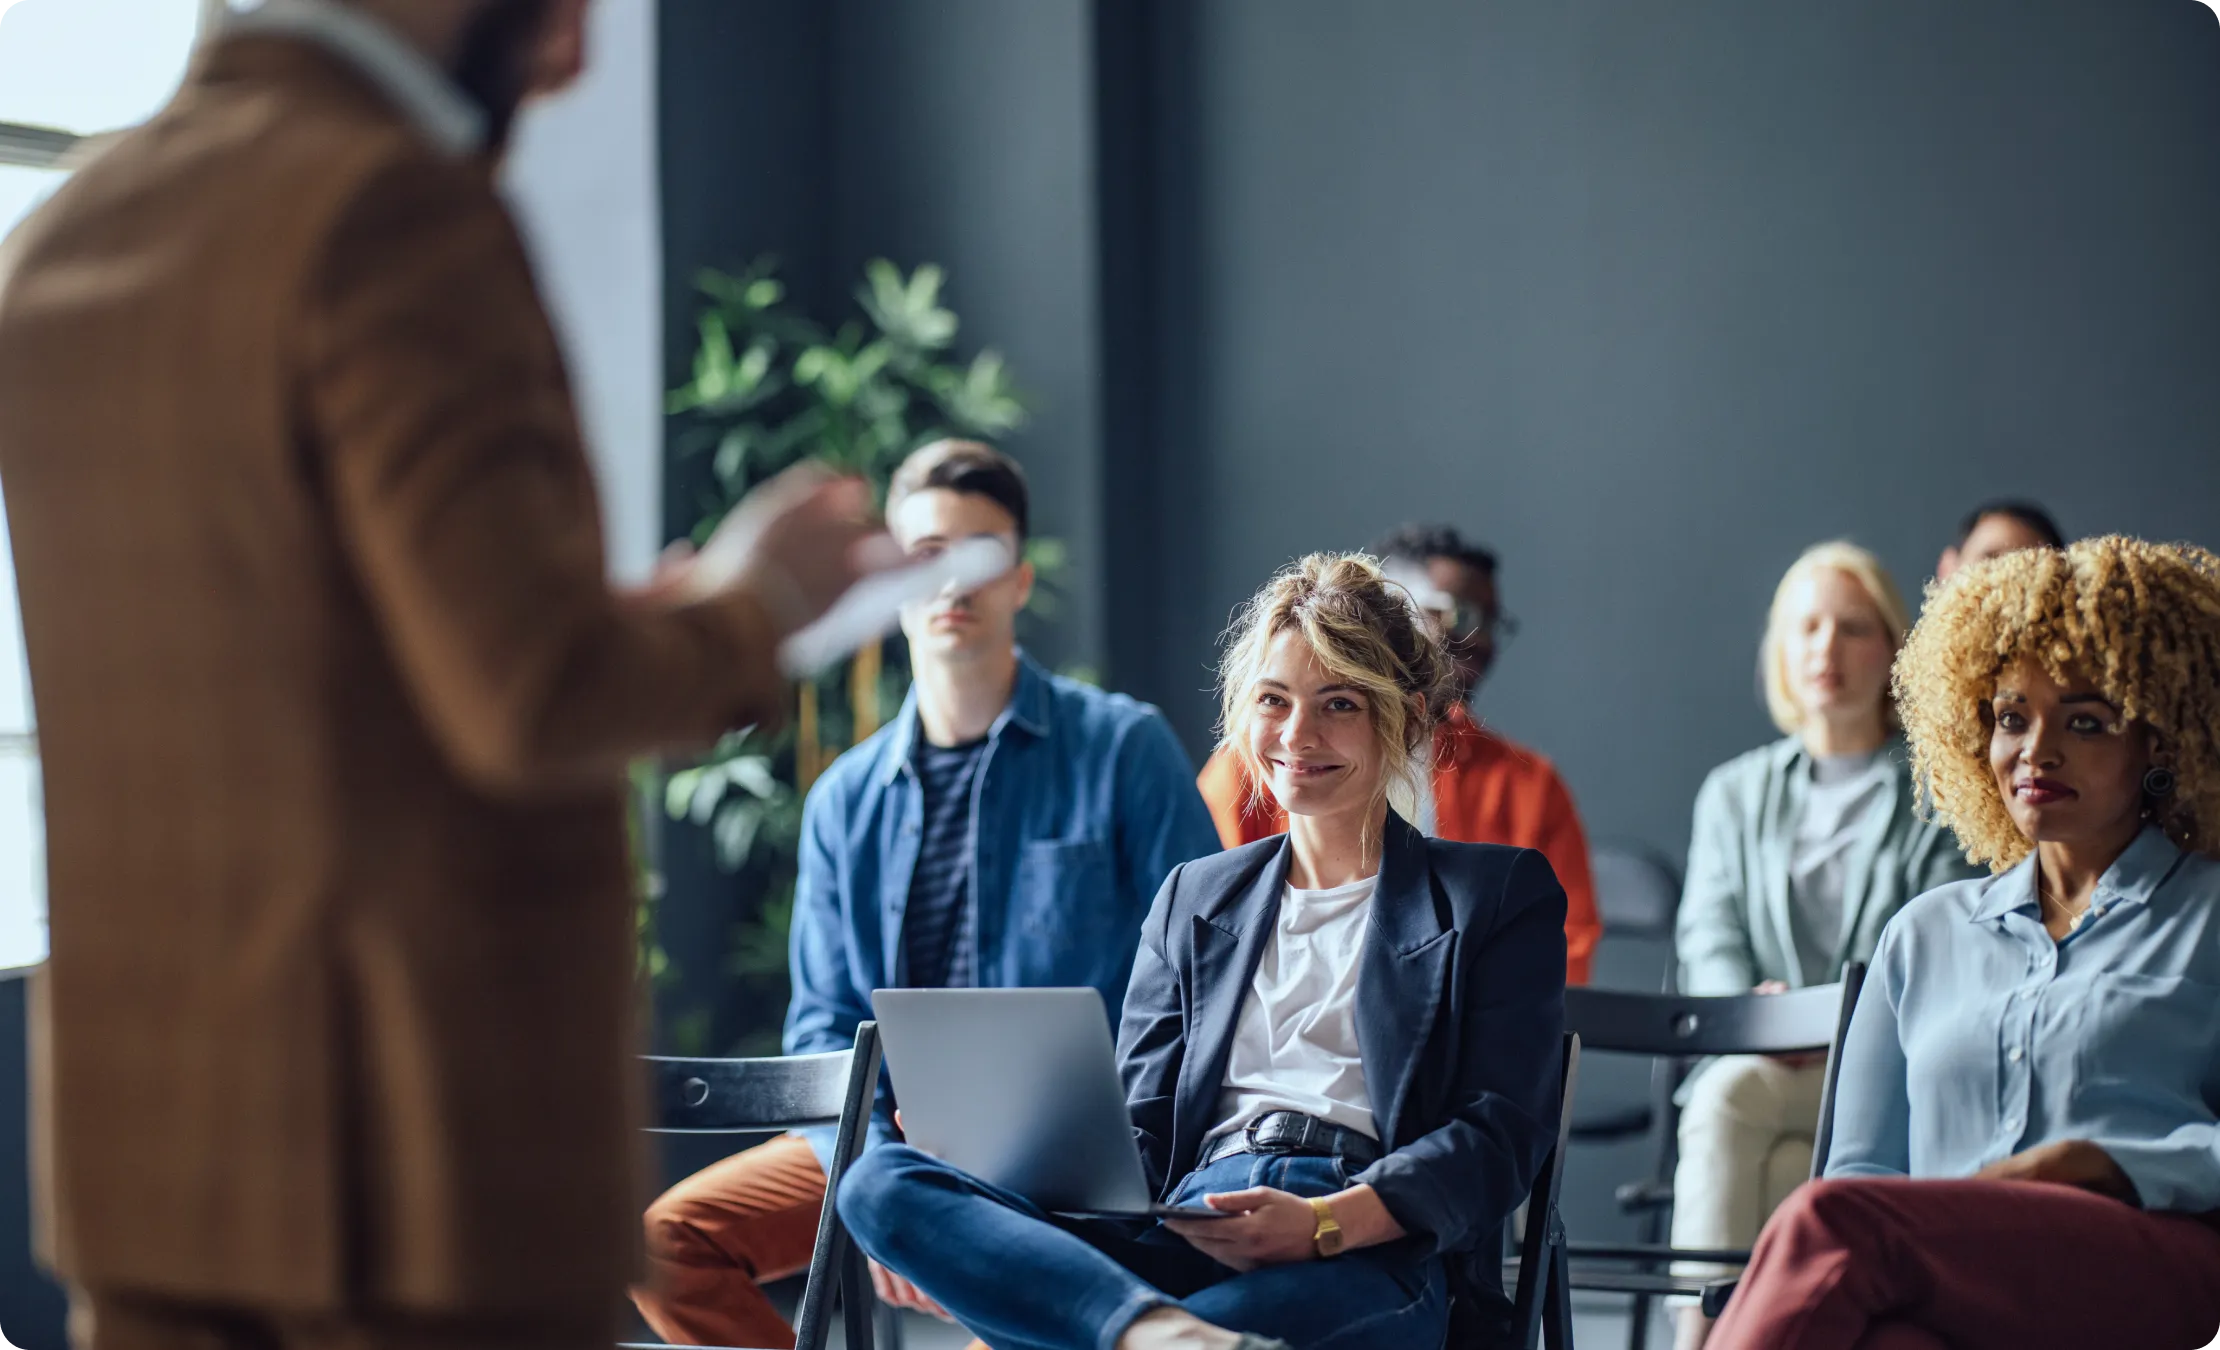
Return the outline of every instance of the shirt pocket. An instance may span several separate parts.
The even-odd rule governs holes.
[[[2110,1107],[2170,1103],[2202,1105],[2220,1028],[2220,989],[2175,975],[2101,973],[2093,976],[2071,1022],[2077,1033],[2073,1054],[2074,1096],[2100,1095]]]
[[[1103,841],[1085,838],[1026,842],[1020,847],[1013,879],[1012,897],[1021,941],[1018,952],[1019,984],[1103,984],[1127,967],[1138,939],[1136,916],[1126,914],[1118,901],[1113,855]]]

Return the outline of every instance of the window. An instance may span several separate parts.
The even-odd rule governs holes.
[[[221,0],[0,0],[0,238],[5,236],[64,180],[67,153],[84,137],[121,129],[144,119],[169,98],[182,78],[198,30],[221,9]],[[4,483],[0,483],[0,968],[42,961],[46,952],[44,854],[34,716],[6,529]]]

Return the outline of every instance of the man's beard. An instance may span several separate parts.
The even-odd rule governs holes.
[[[488,149],[497,154],[505,147],[521,105],[530,92],[539,51],[554,0],[490,0],[463,30],[451,78],[486,114]]]

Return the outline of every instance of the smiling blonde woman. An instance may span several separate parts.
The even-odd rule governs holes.
[[[1131,1116],[1147,1173],[1164,1203],[1215,1208],[1223,1217],[1108,1231],[1054,1216],[903,1144],[868,1152],[843,1185],[839,1207],[865,1248],[988,1343],[1009,1350],[1257,1350],[1391,1350],[1444,1345],[1453,1288],[1477,1338],[1502,1317],[1498,1238],[1554,1137],[1563,1015],[1564,893],[1540,852],[1426,839],[1397,812],[1413,795],[1449,674],[1448,655],[1401,590],[1363,556],[1313,555],[1281,571],[1239,615],[1222,671],[1226,736],[1291,819],[1289,832],[1175,868],[1143,926],[1118,1041]]]

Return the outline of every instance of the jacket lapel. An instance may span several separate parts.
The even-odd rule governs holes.
[[[1381,1144],[1390,1150],[1407,1142],[1400,1133],[1424,1046],[1440,1014],[1448,959],[1455,945],[1436,905],[1426,841],[1416,830],[1391,813],[1357,988],[1357,1031],[1361,1058]]]
[[[1788,878],[1793,854],[1795,830],[1803,812],[1809,769],[1800,744],[1792,737],[1778,743],[1782,751],[1769,768],[1759,830],[1761,868],[1752,881],[1762,892],[1762,913],[1770,931],[1768,937],[1782,967],[1795,976],[1788,983],[1799,987],[1804,981],[1794,938]],[[1760,970],[1766,969],[1765,948],[1757,933],[1751,935]]]
[[[1174,1168],[1167,1181],[1175,1181],[1191,1168],[1205,1130],[1215,1123],[1217,1104],[1238,1020],[1266,946],[1276,926],[1292,854],[1284,835],[1245,887],[1231,892],[1221,904],[1192,917],[1192,989],[1196,1004],[1191,1015],[1188,1050],[1182,1059],[1175,1102],[1174,1132],[1176,1137]]]

